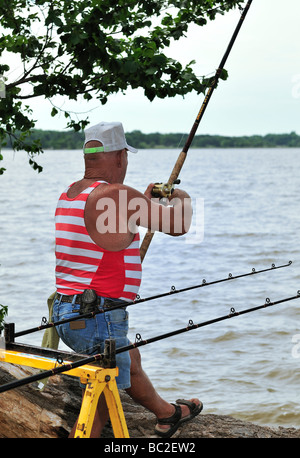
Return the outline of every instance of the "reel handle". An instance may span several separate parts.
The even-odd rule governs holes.
[[[155,184],[151,192],[153,196],[153,197],[164,198],[169,198],[174,191],[174,187],[176,184],[180,184],[180,179],[175,179],[172,184],[164,183],[155,183]]]

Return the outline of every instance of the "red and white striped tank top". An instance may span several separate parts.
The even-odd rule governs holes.
[[[105,182],[97,181],[73,199],[67,197],[68,187],[61,195],[58,202],[55,215],[56,255],[56,287],[58,293],[66,295],[80,294],[86,289],[94,289],[98,296],[117,298],[128,301],[134,300],[139,290],[141,282],[142,271],[139,247],[139,233],[136,234],[132,242],[126,249],[114,252],[103,249],[96,244],[90,237],[85,226],[84,213],[86,202],[89,195],[98,185]]]

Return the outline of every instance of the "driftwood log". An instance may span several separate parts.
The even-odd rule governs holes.
[[[43,391],[38,390],[37,384],[32,384],[8,391],[0,394],[0,438],[67,438],[80,410],[81,400],[81,390],[78,384],[78,379],[67,375],[57,375],[52,377]],[[229,416],[222,416],[202,413],[196,418],[179,429],[173,437],[180,438],[300,438],[300,429],[279,427],[275,428],[266,427],[239,420]],[[155,418],[153,414],[132,401],[127,394],[122,392],[121,397],[124,412],[129,432],[131,438],[157,438],[154,433]],[[0,385],[37,373],[38,370],[0,362]],[[112,428],[108,425],[103,432],[102,438],[113,438]]]

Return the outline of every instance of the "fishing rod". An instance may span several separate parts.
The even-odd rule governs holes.
[[[160,299],[172,295],[177,294],[199,288],[209,286],[228,281],[258,274],[290,266],[292,262],[291,260],[286,264],[277,266],[273,263],[270,268],[261,269],[257,271],[254,267],[252,271],[247,273],[241,274],[235,276],[230,273],[225,278],[208,282],[204,278],[201,284],[191,286],[180,289],[176,289],[173,285],[170,290],[170,291],[151,296],[144,298],[140,298],[138,295],[136,300],[129,302],[119,301],[115,301],[115,305],[108,307],[110,308],[99,309],[67,319],[62,320],[54,323],[52,322],[15,333],[13,332],[9,339],[11,339],[32,333],[38,331],[70,322],[87,318],[91,318],[100,313],[104,313],[109,310],[110,311],[126,306],[126,307],[156,299]],[[42,321],[45,322],[46,318],[43,317]]]
[[[199,112],[195,120],[186,142],[175,164],[168,181],[164,186],[172,190],[173,183],[178,181],[178,177],[186,158],[187,153],[195,135],[214,90],[216,87],[228,57],[239,32],[253,0],[249,0],[246,5],[242,13],[235,30],[224,55],[217,70],[205,97]],[[140,248],[141,259],[143,260],[145,256],[154,235],[154,231],[148,230],[145,235]]]
[[[136,334],[136,342],[130,345],[114,350],[113,354],[109,354],[111,358],[114,359],[115,355],[161,340],[202,327],[249,313],[265,308],[280,304],[300,298],[300,291],[297,291],[297,295],[272,302],[269,298],[266,298],[265,303],[261,305],[239,311],[239,312],[232,308],[230,309],[230,313],[210,320],[194,324],[192,320],[189,320],[188,326],[180,329],[156,336],[146,340],[142,340],[140,334]],[[34,382],[56,375],[60,373],[67,372],[72,369],[91,363],[104,361],[107,356],[105,353],[100,353],[79,360],[77,361],[64,364],[57,366],[52,369],[18,380],[0,386],[0,393]]]
[[[131,350],[137,347],[152,343],[161,340],[183,333],[199,328],[203,327],[222,321],[245,314],[253,312],[261,309],[279,304],[290,301],[300,298],[300,289],[295,296],[272,302],[267,297],[264,304],[259,306],[254,307],[242,310],[238,313],[232,306],[229,314],[225,315],[203,322],[196,324],[194,324],[192,320],[189,320],[188,326],[183,328],[160,335],[146,340],[142,340],[140,334],[136,334],[136,342],[130,345],[116,349],[116,354]]]

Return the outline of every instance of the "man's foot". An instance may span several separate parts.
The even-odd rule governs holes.
[[[158,419],[158,422],[155,428],[155,433],[161,437],[171,437],[177,430],[181,424],[192,419],[200,413],[203,407],[202,403],[197,399],[191,399],[190,401],[181,399],[176,401],[176,404],[172,404],[174,407],[174,414],[168,418],[164,418]]]

